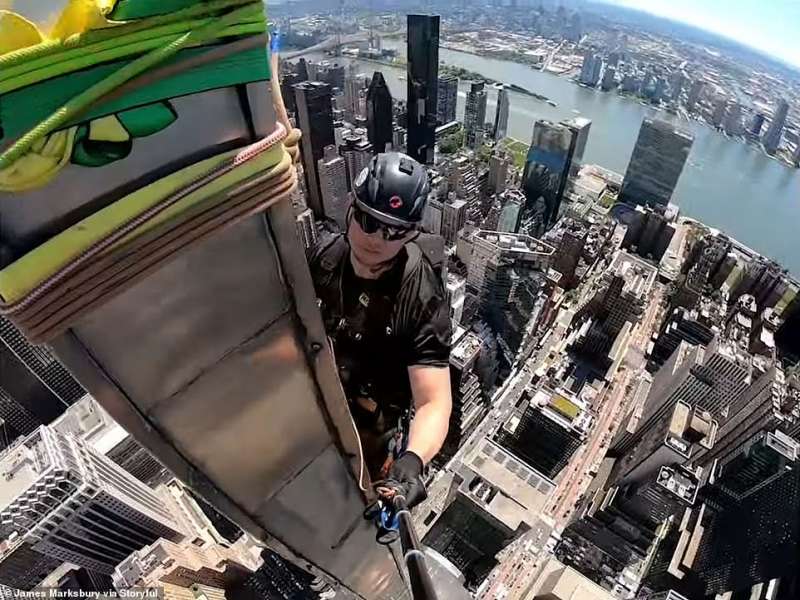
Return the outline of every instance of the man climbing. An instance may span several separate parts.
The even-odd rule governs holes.
[[[415,242],[430,186],[425,168],[403,153],[384,153],[376,155],[353,183],[355,199],[348,211],[346,233],[324,239],[314,248],[309,261],[326,328],[331,339],[342,383],[362,441],[366,463],[381,495],[404,494],[410,507],[426,497],[421,475],[424,467],[439,451],[447,434],[451,409],[451,395],[449,371],[450,322],[441,279]]]

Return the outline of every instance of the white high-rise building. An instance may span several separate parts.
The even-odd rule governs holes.
[[[367,138],[367,131],[361,128],[357,128],[344,134],[343,140],[343,144],[339,147],[339,151],[346,164],[348,180],[350,188],[352,188],[353,182],[361,171],[368,165],[373,155],[373,148]]]
[[[498,264],[501,259],[508,259],[520,262],[544,272],[551,266],[555,253],[555,248],[549,244],[527,235],[480,230],[473,235],[472,240],[471,256],[467,262],[468,270],[467,284],[474,290],[481,290],[485,282],[487,269],[490,264]]]
[[[487,192],[490,194],[499,194],[505,190],[508,176],[508,171],[511,161],[506,152],[501,151],[491,156],[489,162],[489,171],[487,185]]]
[[[766,151],[771,154],[775,153],[780,145],[782,134],[787,118],[789,107],[788,103],[784,98],[780,98],[771,119],[770,124],[762,140],[763,146]]]
[[[313,213],[308,207],[296,216],[296,223],[297,233],[305,249],[311,248],[317,242],[317,231],[314,218]]]
[[[445,289],[446,297],[449,307],[449,314],[454,326],[459,324],[461,320],[466,296],[466,280],[463,278],[448,272]]]
[[[423,229],[429,233],[441,235],[442,231],[443,209],[443,204],[441,200],[437,198],[430,197],[423,212],[422,223]]]
[[[356,117],[361,117],[365,116],[363,109],[365,105],[363,96],[364,96],[365,83],[366,75],[362,73],[358,74],[349,73],[345,80],[344,95],[344,104],[345,116],[349,122],[354,123]]]
[[[109,575],[116,565],[131,553],[162,538],[178,543],[185,536],[163,500],[154,491],[78,438],[58,433],[48,426],[42,426],[0,458],[0,471],[3,481],[0,491],[0,530],[5,535],[16,533],[37,552]]]
[[[455,244],[458,233],[466,221],[468,205],[466,201],[461,199],[454,199],[444,204],[442,221],[441,234],[448,246]]]
[[[90,396],[86,395],[67,410],[50,425],[57,433],[70,434],[82,439],[98,452],[107,457],[138,479],[149,485],[164,481],[171,477],[163,466],[125,430]]]
[[[339,155],[335,146],[329,145],[324,148],[324,155],[318,162],[319,180],[324,212],[327,217],[335,221],[344,230],[348,190],[346,165],[344,159]]]

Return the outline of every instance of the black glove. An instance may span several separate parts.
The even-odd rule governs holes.
[[[390,499],[398,494],[404,496],[409,509],[427,499],[427,493],[421,477],[424,465],[422,459],[413,452],[405,451],[398,459],[393,462],[386,479],[375,484],[376,493],[383,498]]]

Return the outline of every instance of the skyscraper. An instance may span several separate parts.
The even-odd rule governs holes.
[[[442,125],[456,120],[456,115],[459,78],[452,75],[445,75],[438,78],[437,124]]]
[[[343,143],[339,148],[339,152],[345,162],[347,169],[347,183],[348,189],[352,190],[353,182],[358,175],[369,163],[373,155],[373,149],[367,138],[363,129],[357,129],[343,134]]]
[[[555,222],[564,191],[572,157],[571,152],[574,148],[572,141],[573,132],[567,126],[544,120],[537,120],[534,125],[533,138],[527,155],[523,178],[522,188],[526,198],[526,213],[525,218],[530,224],[527,228],[532,235],[539,236]]]
[[[616,77],[616,69],[611,66],[607,66],[604,72],[601,84],[601,89],[604,91],[609,91],[614,88],[617,84]]]
[[[694,505],[697,497],[702,469],[688,467],[683,464],[690,458],[692,449],[697,444],[712,444],[717,425],[709,417],[680,402],[657,423],[644,429],[641,442],[628,453],[617,457],[607,477],[607,484],[593,493],[583,512],[582,518],[569,526],[568,531],[589,541],[624,566],[644,558],[650,550],[666,520],[672,515]]]
[[[349,122],[354,123],[357,117],[363,116],[361,108],[363,101],[364,82],[365,76],[362,74],[348,72],[345,80],[344,97],[343,95],[344,103],[345,117]]]
[[[696,104],[699,100],[705,86],[705,81],[701,79],[695,79],[691,85],[687,97],[686,107],[687,111],[692,112],[694,109]]]
[[[32,346],[10,321],[0,315],[0,402],[0,451],[18,437],[29,434],[40,425],[50,423],[85,394],[84,389],[58,361],[45,346]]]
[[[761,112],[755,112],[753,115],[747,127],[746,135],[752,140],[756,140],[760,138],[763,126],[765,122],[765,115]]]
[[[423,213],[422,226],[424,231],[437,235],[441,235],[442,230],[443,210],[443,203],[439,198],[433,197],[429,197]]]
[[[712,448],[700,448],[693,458],[701,466],[710,466],[715,459],[721,464],[727,464],[731,456],[740,451],[741,447],[760,432],[770,431],[788,430],[797,423],[800,416],[800,391],[787,383],[786,376],[779,365],[773,365],[763,373],[753,372],[752,381],[730,404],[717,435],[716,441]]]
[[[461,443],[467,439],[488,410],[488,404],[485,400],[479,378],[475,371],[475,366],[481,351],[481,339],[471,332],[461,338],[451,351],[450,358],[450,368],[453,404],[450,419],[450,426],[447,437],[439,454],[436,458],[437,463],[443,465],[456,453]]]
[[[317,231],[313,212],[308,207],[299,212],[295,217],[296,223],[297,234],[305,249],[311,248],[317,242]]]
[[[497,230],[501,232],[517,233],[519,230],[525,199],[524,195],[517,189],[512,188],[504,191],[502,199],[503,203],[501,213],[498,222]]]
[[[342,230],[345,228],[345,216],[348,190],[347,181],[347,171],[345,161],[338,153],[334,145],[325,146],[323,157],[318,162],[319,180],[324,210],[326,217],[335,221]]]
[[[165,468],[143,447],[115,421],[109,415],[91,396],[87,395],[69,407],[66,412],[51,424],[51,428],[57,433],[74,436],[82,440],[139,480],[151,486],[171,478]]]
[[[527,235],[494,232],[481,230],[474,233],[471,253],[468,264],[468,287],[482,295],[483,293],[488,271],[495,265],[506,262],[514,264],[524,270],[545,272],[551,267],[556,248]]]
[[[455,243],[458,233],[464,225],[466,221],[468,205],[466,201],[461,199],[454,199],[444,204],[443,209],[441,233],[447,245],[451,245]]]
[[[731,101],[728,106],[727,113],[724,120],[723,125],[725,132],[729,135],[735,136],[742,134],[742,116],[741,105],[735,101]]]
[[[680,98],[686,79],[685,75],[682,71],[678,70],[674,72],[674,73],[670,81],[670,95],[672,102],[677,104]]]
[[[690,406],[709,412],[711,416],[718,419],[729,413],[730,408],[748,386],[748,377],[751,371],[751,360],[733,345],[715,338],[706,348],[681,342],[671,357],[656,373],[642,412],[639,427],[634,433],[625,434],[616,439],[610,450],[615,455],[625,454],[638,444],[644,431],[654,422],[663,421],[664,415],[671,412],[676,403],[683,402]]]
[[[602,58],[591,51],[585,53],[579,78],[580,83],[592,87],[596,86],[600,78],[600,72],[602,69]]]
[[[660,261],[667,249],[676,230],[660,212],[649,207],[637,206],[635,211],[632,215],[622,244],[623,248],[633,250],[640,256],[654,260]]]
[[[499,141],[505,138],[507,134],[509,109],[509,99],[508,92],[505,86],[501,86],[498,91],[497,98],[497,103],[494,123],[493,136],[496,141]]]
[[[527,400],[498,432],[494,438],[497,443],[533,469],[550,479],[556,478],[586,437],[591,422],[591,418],[583,401],[566,391],[542,388],[534,392],[526,391],[521,399]]]
[[[503,151],[499,151],[491,156],[489,162],[489,171],[487,183],[487,194],[498,194],[504,191],[506,187],[509,166],[511,161],[507,153]]]
[[[788,102],[782,97],[778,102],[777,106],[774,112],[768,129],[764,136],[762,141],[765,151],[771,154],[775,153],[780,144],[783,130],[786,122],[789,108]]]
[[[487,95],[485,90],[485,86],[483,82],[472,82],[470,91],[467,95],[464,118],[465,144],[470,148],[475,148],[482,143],[486,114]]]
[[[643,122],[624,178],[618,200],[635,205],[646,204],[664,207],[669,203],[690,151],[693,141],[693,135],[677,129],[668,122],[646,118]]]
[[[690,598],[774,598],[778,600],[797,599],[799,556],[796,551],[800,540],[800,517],[797,508],[800,497],[800,472],[798,468],[798,442],[780,433],[766,430],[742,440],[714,463],[707,484],[700,493],[705,503],[680,515],[657,549],[644,583],[652,590],[677,589]]]
[[[570,178],[577,175],[583,163],[583,158],[591,126],[591,120],[584,117],[573,117],[562,121],[561,124],[569,128],[572,133],[572,137],[570,147],[570,162],[568,171]]]
[[[438,81],[439,16],[411,14],[407,18],[407,154],[423,164],[433,164],[435,145],[435,132],[437,121],[438,99],[437,95]]]
[[[561,237],[557,249],[553,269],[560,273],[559,285],[566,290],[574,287],[576,270],[585,246],[589,231],[584,223],[571,219],[566,218],[560,223]]]
[[[317,219],[323,219],[325,215],[321,192],[319,183],[318,162],[323,156],[325,147],[335,143],[331,99],[331,88],[329,84],[307,80],[294,86],[297,109],[297,122],[302,133],[301,142],[302,159],[307,193],[307,203]]]
[[[15,532],[36,551],[102,573],[111,574],[118,563],[134,551],[161,538],[178,542],[185,537],[163,500],[149,488],[81,440],[58,433],[44,425],[13,449],[2,456],[0,469],[6,476],[0,514],[3,532]]]
[[[368,138],[375,153],[385,152],[387,144],[392,144],[393,121],[392,116],[392,97],[381,71],[375,71],[367,93],[367,110]]]

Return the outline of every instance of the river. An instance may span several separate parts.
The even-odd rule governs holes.
[[[693,132],[695,138],[689,159],[676,188],[672,201],[680,207],[681,213],[724,231],[757,251],[778,261],[796,276],[800,276],[800,172],[769,158],[759,150],[740,142],[731,140],[703,124],[681,120],[678,125]],[[669,114],[616,95],[583,88],[564,78],[519,64],[441,48],[439,56],[444,63],[464,68],[505,83],[516,84],[545,96],[557,103],[557,108],[524,94],[510,92],[509,135],[526,142],[530,141],[534,120],[541,118],[557,120],[579,115],[593,120],[583,162],[594,163],[624,174],[643,118],[656,116],[663,119],[677,120]],[[362,72],[382,71],[394,97],[406,98],[406,81],[398,79],[406,70],[362,61],[355,61]],[[487,121],[493,120],[497,93],[490,89],[487,110]],[[460,83],[458,114],[462,118],[468,81]],[[384,46],[397,48],[405,55],[405,42],[398,40],[385,40]]]

